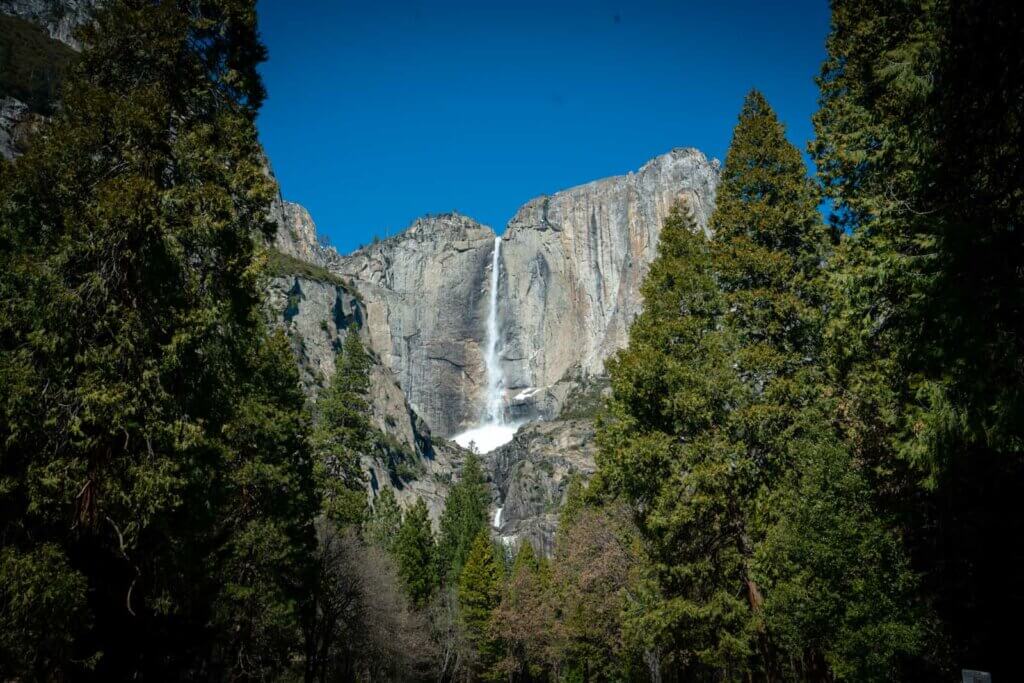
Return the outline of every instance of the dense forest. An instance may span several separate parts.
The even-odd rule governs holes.
[[[990,671],[998,682],[1021,673],[1015,624],[1024,607],[1021,495],[1024,488],[1024,10],[1012,2],[834,0],[811,153],[813,175],[764,96],[752,89],[742,105],[722,171],[709,237],[695,227],[691,207],[681,202],[664,226],[627,347],[607,361],[611,390],[598,421],[598,472],[571,485],[550,559],[525,541],[515,549],[491,538],[488,479],[478,457],[468,454],[435,528],[423,501],[403,508],[387,487],[368,502],[360,457],[379,437],[369,418],[370,359],[357,334],[346,335],[332,379],[314,404],[303,393],[287,339],[266,323],[262,284],[273,269],[268,212],[274,193],[254,124],[265,93],[256,68],[265,57],[252,0],[108,0],[79,34],[83,49],[30,83],[33,94],[47,91],[60,74],[61,102],[20,159],[0,163],[0,680],[879,681],[956,680],[962,668]]]

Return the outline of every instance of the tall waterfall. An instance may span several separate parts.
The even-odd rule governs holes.
[[[487,386],[485,423],[499,425],[505,423],[503,394],[504,386],[503,370],[497,355],[498,335],[497,309],[500,261],[501,238],[496,236],[492,257],[490,284],[489,307],[486,329],[487,338],[486,343],[485,364],[487,379]]]
[[[506,416],[504,395],[505,387],[504,375],[499,356],[499,329],[497,320],[500,264],[501,237],[495,237],[491,263],[489,305],[485,333],[484,361],[486,376],[486,389],[483,421],[478,425],[454,437],[455,442],[466,448],[472,447],[480,453],[487,453],[511,440],[519,427],[519,423],[509,423]]]

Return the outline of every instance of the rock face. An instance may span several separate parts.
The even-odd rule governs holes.
[[[694,149],[678,149],[650,161],[635,173],[601,180],[527,202],[509,223],[501,250],[507,276],[502,294],[503,359],[514,397],[529,387],[546,389],[573,372],[585,377],[601,374],[605,358],[627,344],[629,326],[643,307],[639,289],[654,257],[663,222],[672,207],[685,196],[694,210],[698,226],[705,230],[714,205],[719,165]]]
[[[281,252],[315,265],[323,265],[327,259],[337,259],[337,253],[331,248],[322,246],[319,241],[314,221],[307,210],[301,205],[278,198],[272,205],[270,219],[277,227],[273,246]]]
[[[640,285],[655,255],[662,224],[672,206],[687,196],[702,230],[714,205],[719,165],[694,149],[678,149],[648,162],[636,173],[601,180],[530,201],[513,217],[502,240],[499,285],[499,351],[506,380],[506,395],[513,419],[554,418],[576,378],[601,374],[605,357],[627,343],[629,325],[641,309]],[[329,269],[351,279],[366,301],[370,345],[397,375],[409,401],[437,435],[448,437],[480,421],[486,380],[482,354],[494,232],[464,216],[451,214],[421,219],[400,235],[343,257],[321,251],[306,258],[319,258]]]
[[[30,111],[27,105],[12,97],[0,97],[0,158],[10,160],[21,154],[25,148],[29,137],[39,126],[43,122],[43,117]]]
[[[74,30],[88,19],[93,10],[102,3],[97,0],[0,0],[0,13],[19,17],[43,27],[51,37],[64,43],[77,50],[81,46],[73,36]]]
[[[383,486],[393,488],[400,503],[408,506],[418,497],[425,501],[435,522],[439,519],[452,478],[460,471],[465,452],[454,444],[444,442],[434,443],[427,425],[410,406],[395,374],[371,354],[375,361],[370,370],[370,403],[372,421],[381,433],[373,450],[362,457],[362,467],[369,474],[368,486],[372,496]],[[336,357],[346,336],[358,330],[367,344],[367,329],[361,325],[364,315],[363,304],[346,286],[306,276],[273,277],[269,283],[266,303],[271,325],[282,327],[290,340],[306,393],[315,399],[334,373]]]
[[[327,267],[352,281],[365,301],[369,343],[385,365],[396,373],[412,408],[426,420],[434,434],[449,436],[479,419],[483,406],[482,393],[486,384],[482,354],[491,253],[494,247],[493,230],[457,213],[419,219],[400,235],[359,250],[350,256],[328,259]]]
[[[495,491],[496,505],[501,508],[500,524],[492,524],[497,535],[507,544],[516,544],[526,541],[531,542],[538,551],[548,556],[552,554],[560,510],[572,476],[589,477],[595,470],[594,423],[588,419],[537,421],[524,426],[511,441],[486,457]]]

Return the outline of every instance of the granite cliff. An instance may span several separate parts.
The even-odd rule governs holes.
[[[638,289],[656,252],[662,222],[673,205],[687,197],[700,226],[704,230],[714,204],[718,165],[695,149],[677,149],[651,160],[635,173],[596,181],[527,202],[516,214],[502,237],[498,284],[499,354],[505,377],[505,392],[511,418],[520,421],[556,417],[570,388],[581,379],[602,374],[604,359],[627,342],[629,325],[643,304]],[[457,213],[421,218],[401,234],[344,256],[318,246],[308,214],[301,220],[284,220],[285,229],[278,237],[278,249],[321,266],[350,282],[365,300],[369,345],[398,377],[409,403],[438,436],[449,437],[481,419],[486,381],[483,355],[487,294],[495,234],[491,229]]]
[[[596,181],[529,201],[514,215],[502,237],[498,264],[498,351],[504,377],[503,392],[509,420],[525,425],[511,442],[485,455],[496,507],[495,532],[509,544],[523,538],[550,553],[558,511],[572,475],[588,476],[594,470],[593,415],[603,389],[604,360],[627,342],[629,325],[643,306],[639,288],[655,254],[662,224],[672,206],[685,199],[703,231],[714,206],[719,164],[693,149],[676,149],[643,165],[637,172]],[[425,498],[436,518],[449,483],[456,478],[464,452],[445,439],[482,420],[488,376],[483,351],[495,234],[490,228],[457,213],[424,217],[398,235],[343,256],[318,244],[314,224],[302,208],[282,201],[273,214],[280,227],[274,248],[339,279],[359,299],[350,316],[331,296],[298,281],[277,284],[279,301],[288,285],[293,296],[305,296],[296,315],[280,315],[290,329],[305,376],[330,376],[337,342],[325,343],[323,328],[343,330],[345,321],[356,321],[390,388],[389,410],[376,408],[385,431],[426,434],[431,447],[416,450],[416,463],[407,479],[385,478],[379,464],[369,463],[375,486],[393,484],[402,498],[414,494]]]

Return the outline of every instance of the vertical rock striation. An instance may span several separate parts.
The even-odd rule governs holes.
[[[555,416],[576,380],[602,373],[604,360],[627,342],[629,326],[642,307],[639,287],[655,255],[662,224],[672,206],[685,195],[694,208],[698,225],[704,230],[715,200],[719,164],[693,149],[677,149],[651,160],[635,173],[600,180],[527,202],[510,222],[500,244],[502,276],[498,281],[497,300],[498,363],[515,420]],[[487,295],[494,236],[491,229],[457,213],[420,219],[402,234],[343,257],[320,250],[318,258],[333,271],[350,279],[365,299],[370,345],[396,374],[409,401],[436,434],[447,437],[478,423],[486,408]]]
[[[663,221],[672,207],[685,195],[695,209],[698,226],[705,230],[714,205],[719,165],[694,149],[678,149],[650,161],[635,173],[596,181],[527,202],[509,223],[503,249],[508,291],[502,301],[506,318],[505,369],[511,388],[517,392],[544,391],[574,374],[585,377],[601,374],[605,358],[627,344],[629,326],[643,307],[639,289],[654,257]]]
[[[400,235],[361,249],[349,256],[330,260],[327,267],[352,281],[365,302],[369,345],[380,357],[384,365],[395,371],[412,407],[426,420],[434,433],[447,437],[478,420],[483,411],[486,389],[484,350],[489,265],[494,245],[494,231],[468,218],[454,213],[420,219]]]

